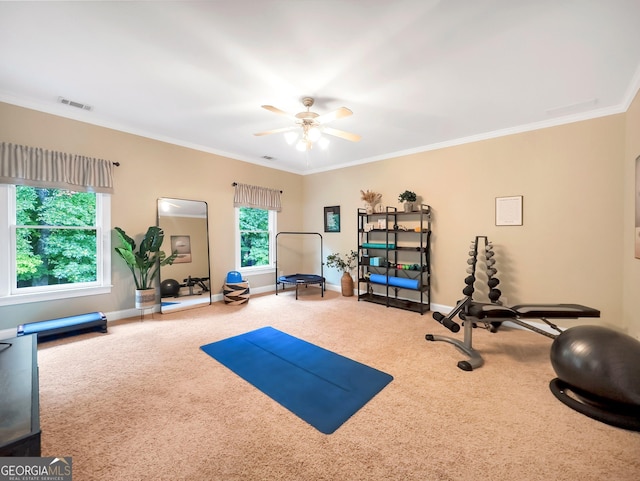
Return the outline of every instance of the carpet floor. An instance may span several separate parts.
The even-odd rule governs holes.
[[[577,413],[555,399],[547,384],[555,376],[549,361],[550,339],[528,331],[502,328],[497,334],[476,328],[473,345],[485,355],[486,365],[473,372],[460,371],[455,364],[465,357],[450,344],[425,342],[425,333],[452,335],[430,317],[364,302],[328,291],[322,299],[314,288],[303,289],[297,302],[293,292],[253,297],[245,306],[229,306],[219,303],[197,309],[110,323],[108,334],[92,333],[42,344],[39,349],[41,415],[43,456],[73,456],[74,481],[128,480],[299,481],[417,480],[422,481],[599,481],[605,479],[633,481],[640,479],[640,434],[609,426]],[[266,326],[275,328],[395,376],[393,381],[331,435],[322,434],[203,352],[200,346]]]

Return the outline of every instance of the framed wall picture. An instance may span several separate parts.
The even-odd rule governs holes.
[[[177,252],[177,256],[173,263],[188,263],[192,262],[190,235],[176,235],[178,236],[171,235],[171,252]]]
[[[495,206],[496,226],[523,226],[523,220],[522,210],[523,200],[523,196],[512,196],[508,197],[497,197]]]
[[[324,207],[324,232],[340,232],[340,206],[331,206],[329,207]]]

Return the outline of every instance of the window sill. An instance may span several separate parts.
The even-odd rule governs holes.
[[[266,267],[239,268],[239,272],[244,276],[250,277],[256,275],[272,274],[275,273],[275,267],[264,266]]]
[[[107,294],[111,293],[111,286],[102,286],[98,287],[90,287],[86,288],[65,290],[23,294],[0,297],[0,306],[16,305],[37,302],[48,301],[62,299],[67,299],[79,297]]]

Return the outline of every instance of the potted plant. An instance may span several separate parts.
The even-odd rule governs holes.
[[[404,208],[405,212],[413,212],[413,204],[417,199],[416,193],[408,190],[406,190],[400,194],[398,200],[400,203],[404,202]]]
[[[155,288],[153,282],[159,271],[159,266],[171,265],[177,256],[177,251],[168,256],[160,249],[164,239],[164,232],[160,227],[150,226],[136,251],[136,242],[119,227],[114,227],[122,244],[120,247],[115,247],[115,251],[122,257],[132,273],[136,288],[135,304],[137,309],[144,309],[155,305]]]
[[[331,254],[327,257],[327,261],[326,265],[329,267],[333,267],[343,272],[343,275],[341,279],[341,285],[342,295],[346,297],[353,296],[354,282],[350,272],[355,268],[358,255],[356,251],[352,250],[349,253],[343,257],[339,254]]]

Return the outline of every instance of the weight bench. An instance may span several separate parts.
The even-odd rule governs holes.
[[[458,303],[450,313],[446,316],[438,312],[433,312],[433,318],[453,332],[458,332],[461,326],[452,319],[457,315],[464,321],[464,337],[463,341],[446,336],[427,334],[425,337],[427,341],[443,341],[452,344],[468,356],[469,360],[459,361],[457,365],[461,370],[470,371],[484,365],[484,360],[479,352],[472,347],[472,332],[475,325],[479,323],[483,324],[492,332],[496,332],[498,328],[503,322],[508,321],[545,336],[554,339],[563,331],[548,319],[563,319],[596,318],[600,317],[600,310],[577,304],[522,304],[511,307],[490,303],[482,303],[473,301],[469,295]],[[536,319],[542,321],[559,333],[554,334],[532,325],[525,320]]]
[[[193,291],[194,286],[199,286],[202,290],[195,295],[200,295],[205,292],[209,292],[209,287],[204,283],[209,281],[210,277],[193,277],[189,276],[189,277],[183,280],[184,284],[180,284],[180,287],[189,287],[189,297],[194,295],[194,289]]]

